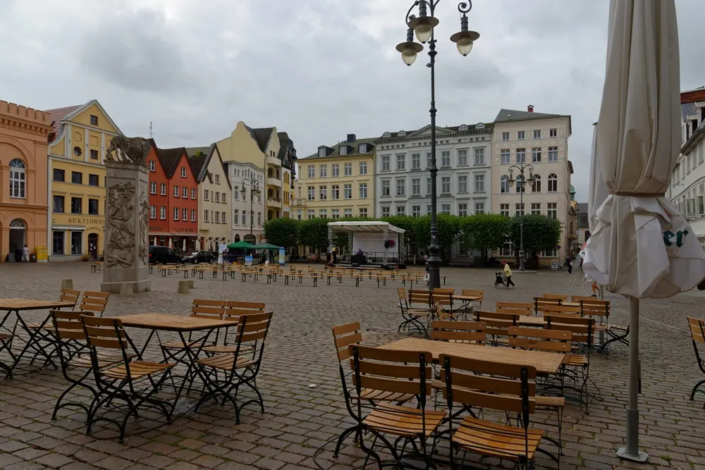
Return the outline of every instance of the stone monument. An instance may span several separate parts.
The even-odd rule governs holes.
[[[151,147],[147,139],[118,136],[112,139],[106,152],[105,165],[107,170],[106,185],[106,217],[103,282],[100,291],[114,293],[128,292],[137,293],[152,290],[148,272],[149,254],[148,232],[149,228],[149,209],[148,196],[149,174],[146,159]]]

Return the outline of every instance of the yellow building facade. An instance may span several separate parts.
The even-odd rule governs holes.
[[[294,212],[291,216],[297,219],[326,218],[335,219],[353,217],[375,217],[375,159],[374,139],[358,139],[353,135],[349,135],[346,140],[330,147],[320,146],[317,153],[299,161],[299,176],[294,197]]]
[[[75,261],[86,257],[98,259],[103,255],[105,216],[105,186],[106,172],[104,164],[105,152],[112,138],[122,133],[96,99],[82,105],[49,110],[54,130],[50,139],[48,152],[49,212],[47,243],[50,261]]]

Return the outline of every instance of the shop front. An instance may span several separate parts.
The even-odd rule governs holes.
[[[50,252],[50,261],[57,261],[97,260],[102,258],[104,249],[104,217],[100,216],[83,217],[73,216],[62,216],[55,213],[52,222],[52,230]]]

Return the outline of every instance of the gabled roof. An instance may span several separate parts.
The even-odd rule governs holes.
[[[51,115],[52,125],[55,129],[57,138],[58,136],[64,121],[68,121],[72,119],[89,107],[95,104],[98,108],[108,120],[112,126],[116,129],[118,133],[122,135],[123,133],[96,99],[94,99],[82,105],[77,105],[61,108],[46,110]]]
[[[168,179],[172,178],[181,159],[185,155],[187,155],[186,150],[183,146],[179,148],[165,149],[156,148],[157,155],[161,165]]]
[[[50,122],[53,128],[53,132],[57,138],[61,130],[62,124],[66,117],[82,107],[82,105],[76,105],[72,106],[47,110],[45,112],[49,113],[50,117]]]
[[[273,127],[267,128],[250,128],[249,126],[245,126],[248,130],[262,152],[266,152],[268,143],[270,139],[271,134],[274,129]]]
[[[518,122],[527,121],[548,119],[566,117],[569,121],[569,134],[572,134],[572,122],[570,115],[551,114],[507,109],[502,108],[495,119],[494,123],[499,123]]]
[[[205,177],[208,176],[207,168],[210,156],[212,146],[208,147],[193,147],[185,149],[188,155],[188,162],[192,172],[196,179],[199,183],[205,180]]]
[[[303,158],[305,159],[324,158],[355,156],[358,155],[370,155],[374,154],[374,146],[376,138],[365,138],[361,139],[358,139],[353,142],[339,142],[331,146],[325,146],[328,148],[333,150],[324,157],[319,157],[318,152]],[[340,155],[339,151],[341,146],[353,147],[353,150],[348,152],[346,155]],[[367,152],[363,153],[358,152],[359,145],[364,143],[367,144]]]

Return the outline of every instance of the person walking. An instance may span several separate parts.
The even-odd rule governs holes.
[[[22,257],[22,262],[29,262],[29,250],[27,245],[24,245]]]
[[[504,266],[503,271],[506,278],[506,284],[508,288],[510,285],[515,287],[515,285],[512,280],[512,271],[509,265],[506,261],[503,262]]]
[[[567,258],[565,263],[567,268],[568,274],[571,274],[572,272],[572,260],[570,256],[570,254]]]

